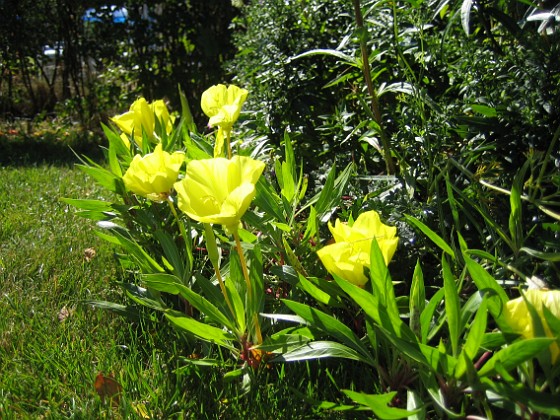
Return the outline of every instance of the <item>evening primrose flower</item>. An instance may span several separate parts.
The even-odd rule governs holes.
[[[234,85],[226,86],[222,84],[218,84],[211,87],[202,94],[201,101],[201,106],[203,111],[209,118],[209,127],[218,126],[226,131],[231,130],[233,124],[238,118],[242,107],[248,94],[247,90],[238,87]]]
[[[358,286],[364,286],[368,280],[364,272],[365,267],[370,267],[370,258],[371,242],[375,236],[387,265],[392,258],[398,243],[398,238],[396,234],[396,227],[391,227],[382,223],[378,213],[374,211],[369,211],[361,214],[351,226],[336,220],[334,226],[329,221],[329,228],[336,243],[321,248],[317,253],[327,271],[340,277]]]
[[[230,154],[229,141],[233,125],[238,118],[242,107],[248,94],[247,90],[238,87],[234,85],[227,86],[220,84],[211,87],[202,94],[201,101],[201,106],[204,113],[209,117],[209,127],[218,126],[218,130],[214,152],[214,157],[218,157],[222,156],[224,147],[224,142],[228,141],[228,157]]]
[[[525,299],[534,307],[538,315],[543,326],[544,331],[547,337],[555,337],[544,317],[543,307],[546,307],[556,318],[560,319],[560,290],[530,289],[524,292]],[[505,322],[509,325],[514,332],[521,335],[525,338],[535,338],[535,333],[531,316],[525,300],[521,297],[507,301],[504,311]],[[551,360],[554,364],[560,360],[560,348],[558,343],[554,343],[550,346]]]
[[[236,155],[230,160],[223,158],[218,158],[198,160],[194,160],[188,163],[184,179],[173,185],[178,195],[178,207],[191,218],[203,223],[219,224],[224,225],[228,231],[233,232],[237,229],[241,218],[248,208],[255,194],[255,185],[263,171],[265,166],[263,162],[246,157]]]
[[[123,178],[126,188],[135,193],[154,201],[162,201],[166,200],[173,186],[177,179],[179,171],[184,161],[184,153],[179,151],[171,154],[162,150],[162,146],[160,142],[155,148],[154,152],[143,156],[136,154]]]
[[[162,126],[168,134],[172,131],[175,118],[169,114],[167,107],[163,100],[157,100],[149,104],[142,96],[132,104],[129,111],[125,113],[112,118],[111,119],[125,134],[130,135],[134,134],[134,140],[141,148],[142,144],[143,132],[151,139],[155,139],[157,137],[155,133],[156,122],[156,118],[159,120]]]

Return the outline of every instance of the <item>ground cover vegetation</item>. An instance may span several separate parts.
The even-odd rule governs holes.
[[[103,123],[102,162],[85,156],[78,166],[95,192],[69,190],[60,201],[94,224],[104,250],[115,249],[114,282],[98,284],[95,296],[88,290],[74,328],[82,328],[90,317],[127,328],[104,337],[111,343],[120,338],[142,355],[118,367],[119,355],[104,351],[116,378],[99,376],[97,389],[57,397],[43,397],[50,404],[26,406],[12,385],[3,387],[2,409],[9,414],[55,410],[71,415],[68,400],[81,399],[78,410],[101,410],[122,416],[218,416],[223,415],[357,417],[361,415],[383,418],[559,417],[560,254],[559,93],[557,7],[516,2],[479,2],[293,1],[265,0],[236,4],[238,10],[228,18],[236,55],[223,63],[233,84],[221,84],[204,77],[180,88],[160,78],[167,59],[152,62],[151,74],[174,91],[176,113],[170,112],[161,92],[138,89],[146,97],[135,97]],[[132,385],[137,362],[152,382],[140,391]],[[48,310],[72,312],[62,292]],[[85,292],[82,272],[73,273],[68,286]],[[9,277],[15,290],[22,287],[24,275]],[[91,336],[79,343],[85,348],[98,348]],[[79,378],[96,376],[91,370],[77,369]],[[3,256],[1,273],[10,276],[9,264]],[[64,370],[54,367],[46,373],[56,378]],[[7,310],[18,307],[6,293]],[[148,86],[138,70],[137,86]],[[13,335],[13,326],[6,324],[4,336]],[[208,385],[192,392],[192,383]],[[96,270],[88,261],[81,270]]]

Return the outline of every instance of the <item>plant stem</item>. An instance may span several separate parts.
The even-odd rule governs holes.
[[[227,130],[225,134],[226,134],[226,139],[227,149],[228,159],[231,159],[232,157],[232,152],[230,140],[231,138],[231,130]]]
[[[543,159],[543,162],[537,179],[536,186],[540,189],[546,170],[549,159],[553,151],[560,136],[560,125],[556,130],[552,140],[549,145],[549,147]],[[531,199],[535,199],[536,189],[531,192]]]
[[[246,261],[243,252],[239,235],[237,231],[234,231],[233,234],[235,240],[237,251],[239,256],[242,269],[243,275],[245,279],[247,288],[247,294],[251,303],[254,299],[253,294],[252,284],[250,279]],[[253,314],[253,319],[255,327],[255,333],[257,341],[256,344],[261,344],[263,340],[262,337],[259,321],[257,312]]]
[[[214,269],[221,291],[228,306],[231,312],[235,319],[236,319],[234,310],[226,290],[221,273],[219,266],[219,261],[218,248],[216,242],[215,236],[213,232],[212,227],[207,223],[203,223],[204,229],[204,233],[207,246],[208,255]]]
[[[371,98],[371,109],[374,116],[375,120],[379,127],[379,132],[381,141],[383,148],[384,158],[386,165],[387,174],[392,176],[395,172],[395,168],[391,152],[391,148],[389,140],[385,132],[383,125],[382,117],[380,109],[378,96],[373,86],[369,61],[368,49],[364,33],[365,33],[361,8],[359,0],[353,0],[354,10],[357,30],[360,35],[360,46],[362,58],[362,69],[368,92]]]
[[[167,196],[167,201],[172,213],[175,218],[178,225],[182,237],[185,244],[187,263],[187,269],[184,273],[189,276],[192,269],[192,249],[191,242],[187,235],[185,227],[178,214],[174,205],[173,200],[170,196]],[[182,278],[183,282],[185,282],[186,278]]]

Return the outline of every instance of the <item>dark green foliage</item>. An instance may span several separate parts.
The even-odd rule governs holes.
[[[238,51],[228,70],[234,75],[234,82],[250,90],[246,108],[253,110],[249,117],[255,122],[258,132],[265,133],[275,145],[280,145],[286,129],[292,133],[298,156],[313,166],[319,163],[319,156],[328,150],[341,151],[330,132],[323,133],[318,129],[329,116],[334,114],[346,94],[344,91],[322,88],[337,74],[333,72],[334,62],[331,58],[318,56],[294,59],[297,55],[316,48],[335,48],[352,29],[351,7],[341,1],[326,1],[310,0],[302,1],[266,0],[262,1],[252,1],[242,8],[244,14],[233,23],[236,31],[234,38]]]
[[[179,101],[177,95],[177,85],[180,84],[191,104],[198,104],[191,108],[198,123],[205,126],[206,120],[202,119],[199,107],[201,93],[213,84],[222,83],[226,81],[222,66],[226,60],[233,56],[234,50],[230,40],[229,27],[231,21],[239,11],[228,1],[208,0],[172,1],[153,3],[137,0],[131,0],[126,3],[130,11],[130,19],[135,23],[129,29],[130,40],[132,44],[129,50],[130,58],[129,65],[137,69],[135,77],[139,84],[141,93],[148,98],[169,98],[179,109]]]

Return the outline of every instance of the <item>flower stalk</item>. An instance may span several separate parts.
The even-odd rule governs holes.
[[[252,301],[254,297],[253,294],[253,290],[251,280],[250,278],[246,261],[243,251],[239,235],[236,229],[233,234],[238,255],[239,255],[241,266],[247,289],[247,293],[248,299]],[[253,320],[255,328],[255,334],[257,341],[255,344],[261,344],[263,340],[258,317],[258,313],[253,313]]]
[[[356,25],[357,31],[361,34],[360,39],[360,46],[362,58],[362,70],[366,84],[371,100],[371,109],[376,123],[378,124],[380,137],[383,148],[384,158],[386,165],[387,175],[395,175],[395,167],[391,152],[391,146],[383,125],[378,96],[373,86],[369,61],[368,47],[367,46],[360,2],[359,0],[353,0]]]
[[[207,248],[208,256],[214,269],[221,291],[228,306],[233,316],[235,317],[235,312],[232,304],[227,293],[223,279],[221,275],[219,264],[219,255],[218,248],[216,243],[216,239],[211,226],[209,223],[203,223],[204,229],[204,234]]]

